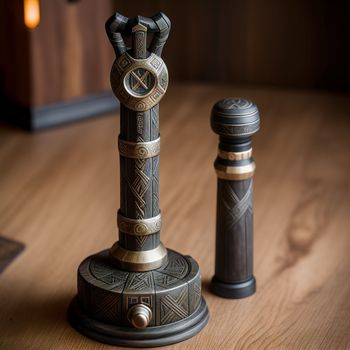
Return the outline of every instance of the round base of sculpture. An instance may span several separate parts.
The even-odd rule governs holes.
[[[84,335],[94,340],[108,344],[113,345],[129,347],[140,347],[138,348],[164,346],[183,341],[192,337],[198,333],[204,328],[208,321],[209,317],[208,309],[205,300],[202,298],[200,305],[196,312],[189,317],[180,321],[170,324],[162,326],[149,327],[140,330],[130,327],[115,326],[92,319],[82,311],[76,297],[69,306],[68,315],[69,321],[75,329]]]
[[[213,293],[221,297],[233,299],[239,299],[247,297],[255,293],[256,291],[256,281],[254,277],[253,277],[247,281],[242,282],[238,283],[224,283],[219,280],[214,276],[211,282],[210,286]]]
[[[81,333],[95,340],[114,345],[137,347],[150,347],[167,345],[185,340],[195,335],[207,324],[209,316],[207,305],[201,294],[201,286],[200,271],[197,263],[192,258],[167,249],[167,263],[157,269],[144,272],[136,272],[122,270],[116,266],[110,258],[109,251],[105,250],[87,258],[80,264],[78,271],[78,295],[71,303],[68,314],[70,323]],[[148,310],[150,316],[148,326],[142,329],[135,328],[128,317],[129,311],[139,305]]]

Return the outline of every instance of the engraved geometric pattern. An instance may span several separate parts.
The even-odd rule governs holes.
[[[136,304],[140,304],[140,303],[150,306],[148,307],[153,307],[152,296],[150,295],[147,296],[129,296],[126,298],[126,302],[127,310],[133,305]]]
[[[227,98],[219,102],[218,107],[225,109],[231,110],[232,109],[246,109],[252,106],[252,102],[244,99],[238,98]]]
[[[110,295],[105,295],[104,297],[94,301],[94,314],[95,314],[97,318],[101,318],[112,321],[116,318],[115,314],[118,313],[120,295],[112,293],[108,294]]]
[[[129,272],[121,270],[111,263],[108,249],[99,254],[90,257],[83,262],[79,268],[78,285],[79,302],[86,311],[95,319],[115,325],[130,326],[125,314],[131,305],[142,303],[151,307],[154,317],[151,326],[166,324],[184,319],[196,311],[201,300],[200,287],[200,277],[198,267],[192,259],[181,255],[173,251],[168,250],[168,266],[147,272]],[[117,283],[120,285],[114,289],[112,284],[105,283]]]
[[[144,129],[144,112],[137,112],[137,141],[140,142],[144,142],[144,140],[142,136]]]
[[[168,84],[168,71],[162,59],[153,53],[149,57],[142,59],[135,59],[126,52],[117,58],[113,65],[111,76],[111,84],[114,93],[123,105],[135,111],[145,111],[158,104],[166,91]],[[125,95],[125,90],[128,91]]]
[[[230,182],[223,182],[224,187],[222,192],[223,194],[222,202],[225,208],[226,208],[225,213],[227,213],[225,220],[227,223],[227,229],[231,229],[233,225],[237,223],[246,212],[247,210],[252,214],[252,205],[251,201],[252,187],[252,182],[251,180],[249,186],[243,197],[240,199],[234,191],[232,187]]]
[[[152,128],[153,128],[158,131],[159,127],[159,118],[158,113],[157,113],[152,110],[151,112],[151,116]],[[159,136],[158,134],[157,137]]]
[[[249,124],[235,125],[227,125],[216,123],[212,121],[211,124],[213,130],[217,133],[221,135],[236,136],[245,135],[249,135],[255,132],[259,129],[260,125],[260,121],[259,120]]]
[[[89,266],[90,273],[98,280],[103,282],[108,285],[110,285],[112,289],[124,284],[128,276],[129,272],[117,270],[111,266],[108,259],[99,257],[100,256],[96,256],[92,258]]]
[[[140,298],[140,302],[146,304],[150,306],[152,306],[152,296],[141,296]]]
[[[171,323],[184,318],[188,315],[187,295],[187,291],[184,287],[181,291],[177,297],[170,294],[160,298],[160,310],[161,324],[166,324]]]
[[[116,66],[117,68],[117,72],[119,73],[114,73],[120,75],[131,62],[132,64],[132,60],[131,60],[129,55],[123,55],[123,57],[119,60],[115,60],[114,64],[113,64],[112,68],[113,70]]]
[[[150,272],[144,272],[142,273],[134,273],[130,274],[130,276],[128,280],[125,288],[129,290],[142,290],[149,289],[153,288],[153,282],[152,273]]]
[[[146,33],[142,32],[143,31],[139,31],[135,33],[135,49],[137,57],[144,57],[146,54]]]
[[[127,178],[127,183],[129,187],[135,198],[136,212],[136,219],[143,219],[145,215],[145,211],[144,210],[146,203],[144,199],[144,196],[148,189],[151,183],[150,179],[144,171],[146,162],[146,160],[142,159],[135,159],[135,176],[132,184],[129,178]]]
[[[147,236],[135,236],[136,244],[137,242],[138,246],[142,248],[144,244],[147,239]]]
[[[125,86],[130,89],[130,93],[135,94],[138,96],[142,96],[145,95],[153,89],[155,83],[155,79],[152,73],[149,72],[149,71],[142,68],[136,68],[135,70],[131,71],[127,77],[128,79],[127,78],[128,85]]]
[[[124,140],[120,138],[118,140],[118,146],[121,157],[122,156],[130,158],[143,159],[150,158],[158,155],[160,151],[160,138],[151,141],[145,142],[139,141],[140,137],[139,136],[136,143]]]
[[[141,70],[140,68],[130,73],[131,77],[131,89],[135,91],[136,90],[141,86],[145,88],[143,89],[149,89],[148,84],[148,79],[150,72],[148,71],[141,72]]]
[[[154,275],[154,282],[156,286],[163,288],[167,288],[171,285],[176,283],[180,280],[176,277],[164,274],[163,273],[154,271],[153,273]]]
[[[151,60],[151,65],[156,69],[158,69],[161,64],[161,62],[156,58],[154,58],[152,62]]]
[[[201,283],[200,279],[198,279],[194,282],[193,287],[193,302],[195,306],[195,307],[199,304],[201,296]]]
[[[161,87],[165,89],[168,83],[168,76],[166,71],[164,69],[161,73],[159,79]]]
[[[127,218],[118,212],[117,222],[119,230],[130,235],[143,236],[149,235],[155,233],[159,231],[161,227],[161,215],[159,214],[153,217],[145,219],[133,219]]]
[[[179,279],[183,279],[187,274],[189,270],[189,265],[186,259],[182,256],[181,255],[177,255],[177,257],[170,257],[171,252],[168,252],[169,256],[169,261],[165,268],[161,270],[161,272],[177,278]]]
[[[152,202],[153,215],[157,215],[159,211],[159,180],[158,175],[159,177],[159,172],[156,170],[159,169],[159,157],[155,157],[153,158],[152,159],[152,167],[153,171],[152,184],[153,189],[152,194]]]

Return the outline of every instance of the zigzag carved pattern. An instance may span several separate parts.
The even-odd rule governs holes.
[[[146,203],[143,197],[147,191],[149,187],[151,182],[149,178],[144,171],[145,169],[146,160],[142,159],[135,159],[135,176],[132,184],[129,178],[127,178],[127,182],[129,187],[135,198],[136,214],[136,219],[143,219],[145,215],[145,207]]]
[[[139,247],[142,247],[147,239],[149,237],[147,236],[135,236],[136,243],[137,243]]]
[[[159,177],[158,179],[159,171],[156,170],[159,168],[159,158],[158,156],[152,158],[152,165],[153,173],[152,182],[153,189],[152,193],[153,205],[153,215],[158,215],[159,211]]]

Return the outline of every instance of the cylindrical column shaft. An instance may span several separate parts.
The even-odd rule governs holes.
[[[252,198],[252,190],[253,182],[251,173],[241,173],[236,177],[242,177],[247,176],[247,179],[235,179],[234,175],[225,177],[225,174],[220,172],[226,166],[236,167],[241,169],[245,166],[253,166],[253,161],[250,156],[251,148],[244,152],[224,152],[230,155],[239,155],[245,159],[231,160],[221,158],[223,151],[219,152],[219,156],[215,164],[219,170],[217,188],[217,198],[216,245],[215,276],[219,280],[231,283],[235,283],[251,279],[253,275],[253,221]]]
[[[167,262],[167,251],[160,241],[161,215],[159,208],[159,156],[160,148],[159,125],[159,103],[166,90],[168,82],[168,75],[166,66],[160,56],[161,49],[152,51],[152,47],[159,48],[159,42],[166,38],[170,29],[170,24],[165,15],[160,14],[151,19],[138,16],[128,22],[123,16],[118,15],[107,21],[106,27],[117,56],[111,71],[111,84],[114,92],[121,104],[120,115],[120,133],[118,141],[118,145],[120,156],[120,207],[117,217],[119,232],[119,241],[114,244],[110,251],[111,258],[118,267],[130,271],[147,271],[159,268]],[[115,36],[119,30],[126,35],[132,35],[132,48],[127,51],[122,36]],[[150,48],[151,52],[147,50],[147,33],[149,29],[154,34]]]
[[[237,99],[228,99],[218,102],[213,109],[211,122],[213,130],[220,135],[220,141],[217,158],[214,165],[218,177],[217,184],[216,250],[215,265],[215,274],[212,281],[212,291],[221,296],[231,298],[240,298],[248,296],[255,292],[255,279],[253,275],[253,210],[252,206],[253,178],[255,163],[252,157],[251,135],[259,129],[259,116],[256,106],[247,100]]]
[[[160,213],[159,206],[159,155],[147,158],[135,158],[127,157],[121,153],[120,156],[120,177],[121,181],[120,186],[120,214],[127,218],[140,220],[158,217]],[[142,112],[133,111],[121,105],[121,130],[119,138],[121,142],[125,141],[138,144],[156,141],[159,139],[159,104],[149,110]],[[119,242],[121,246],[127,249],[138,251],[148,250],[156,248],[160,243],[160,235],[159,230],[151,234],[143,235],[128,234],[119,225]]]

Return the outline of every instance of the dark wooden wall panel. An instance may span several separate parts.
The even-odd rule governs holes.
[[[48,1],[41,1],[42,17],[39,30],[31,31],[33,72],[33,101],[37,106],[57,101],[62,101],[110,89],[109,80],[110,67],[113,61],[113,52],[104,32],[104,24],[111,12],[111,0],[105,0],[100,1],[90,0],[79,1],[69,4],[65,1],[59,0],[52,0]]]
[[[29,33],[23,25],[23,5],[22,1],[8,1],[0,0],[0,38],[1,42],[0,57],[0,86],[4,91],[5,95],[10,96],[16,96],[18,102],[24,105],[30,105],[30,69],[27,68],[30,67],[29,40]]]
[[[160,0],[149,1],[137,0],[115,0],[116,9],[125,15],[132,16],[139,14],[149,16],[159,11],[165,12],[172,20],[173,28],[164,55],[170,71],[171,78],[181,80],[198,80],[272,85],[310,88],[315,87],[346,89],[350,88],[350,70],[347,65],[350,60],[350,2],[338,0],[287,0],[283,1],[277,0],[219,0],[215,1],[205,0],[178,1]]]
[[[41,21],[37,28],[30,30],[24,26],[23,1],[19,0],[11,1],[1,0],[0,5],[1,56],[0,61],[1,86],[4,91],[4,95],[25,106],[38,107],[54,103],[62,102],[103,91],[110,91],[109,74],[114,57],[113,51],[105,34],[104,23],[113,11],[113,0],[88,0],[72,2],[61,0],[40,1]]]

